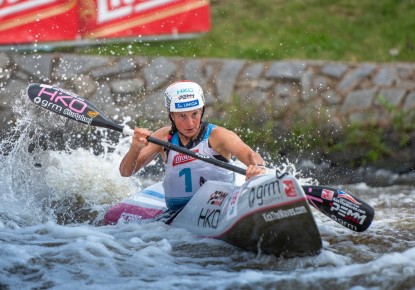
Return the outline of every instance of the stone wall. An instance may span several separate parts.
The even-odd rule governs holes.
[[[256,62],[244,60],[218,59],[170,58],[161,57],[151,58],[137,56],[125,57],[84,56],[72,54],[31,54],[1,53],[0,58],[0,113],[3,120],[8,120],[12,118],[10,107],[16,97],[32,82],[51,83],[71,90],[88,99],[109,116],[143,118],[152,121],[165,119],[162,92],[168,84],[178,79],[189,79],[197,82],[206,90],[207,108],[207,115],[218,117],[212,107],[216,104],[231,102],[234,95],[239,97],[244,106],[257,106],[259,110],[265,106],[272,108],[268,112],[270,119],[294,107],[302,107],[311,105],[315,108],[324,108],[332,118],[333,122],[348,123],[354,122],[377,121],[381,124],[385,122],[384,106],[378,101],[381,96],[391,105],[409,111],[415,108],[415,64],[401,63],[352,63],[313,61],[294,61]]]
[[[186,79],[198,82],[205,89],[207,104],[206,117],[227,118],[229,111],[238,107],[232,104],[237,96],[240,101],[240,106],[254,111],[260,125],[267,120],[273,120],[277,123],[284,122],[283,126],[289,127],[291,122],[301,120],[307,125],[307,117],[324,114],[324,122],[343,128],[355,122],[387,125],[394,122],[385,107],[390,106],[404,117],[408,117],[408,122],[414,121],[415,98],[415,63],[353,63],[322,61],[289,61],[257,62],[245,60],[220,59],[170,58],[163,57],[149,58],[140,56],[112,57],[49,53],[42,54],[8,53],[0,53],[0,119],[3,121],[0,126],[0,133],[9,128],[9,121],[13,120],[11,108],[17,98],[23,94],[28,84],[35,82],[53,84],[72,91],[88,99],[107,115],[119,122],[125,117],[140,118],[151,122],[160,121],[167,121],[164,105],[163,92],[167,85],[177,80]],[[415,170],[415,159],[411,148],[407,146],[400,156],[394,155],[385,163],[390,164],[395,163],[404,168],[396,171],[406,172]],[[349,159],[347,151],[344,158]]]

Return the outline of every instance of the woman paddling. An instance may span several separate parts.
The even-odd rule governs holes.
[[[161,146],[147,142],[146,137],[150,135],[154,137],[208,156],[216,158],[230,163],[232,155],[247,166],[246,181],[254,176],[265,173],[264,161],[258,153],[254,151],[233,132],[221,127],[202,121],[205,102],[203,90],[197,83],[189,81],[180,81],[170,85],[165,92],[165,104],[172,125],[158,129],[153,133],[144,128],[135,128],[131,146],[120,165],[120,172],[122,176],[130,176],[153,160],[160,153],[165,163],[165,177],[163,183],[167,207],[172,210],[182,208],[202,185],[205,181],[210,180],[229,182],[234,182],[234,172],[174,151],[166,150]]]

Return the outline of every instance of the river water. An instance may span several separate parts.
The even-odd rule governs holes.
[[[375,187],[364,184],[334,184],[335,187],[349,190],[375,208],[376,216],[370,228],[362,233],[352,232],[319,213],[313,210],[323,241],[323,250],[318,256],[286,259],[244,251],[218,240],[197,238],[185,230],[168,226],[162,223],[101,225],[100,221],[108,207],[159,179],[162,173],[157,164],[153,164],[150,170],[132,178],[121,178],[118,172],[118,165],[129,144],[129,138],[122,138],[113,143],[106,130],[86,131],[85,127],[34,107],[22,96],[14,107],[17,123],[0,142],[1,155],[0,182],[0,289],[375,289],[415,289],[415,224],[414,219],[415,185],[393,185],[385,187]],[[310,178],[297,172],[300,182],[309,182]],[[393,175],[383,174],[384,178],[394,179]],[[84,144],[83,149],[75,144],[80,141]]]

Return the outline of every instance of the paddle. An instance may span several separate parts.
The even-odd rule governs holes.
[[[134,136],[134,131],[127,126],[117,124],[108,119],[103,113],[88,101],[73,93],[54,86],[42,84],[31,84],[27,89],[28,96],[36,105],[55,113],[85,124],[93,126],[102,127],[117,131],[127,135]],[[319,186],[303,185],[302,187],[310,204],[318,210],[333,220],[350,229],[357,232],[361,232],[367,229],[370,225],[374,217],[374,209],[369,205],[360,199],[344,191],[338,189],[325,186]],[[147,140],[162,147],[176,151],[232,171],[238,173],[245,175],[247,170],[198,153],[182,147],[148,136]]]

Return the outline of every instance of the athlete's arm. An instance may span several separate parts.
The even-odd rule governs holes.
[[[142,128],[134,128],[134,135],[132,138],[132,143],[129,150],[124,157],[120,164],[119,169],[121,176],[128,177],[134,174],[140,169],[152,161],[158,154],[163,152],[163,148],[161,146],[151,143],[149,143],[146,139],[147,136],[151,135],[157,139],[166,140],[168,135],[169,127],[164,127],[151,134],[151,132],[146,129]]]
[[[264,165],[265,163],[261,156],[241,140],[240,137],[233,132],[226,129],[222,127],[216,127],[212,132],[209,141],[213,149],[224,157],[229,159],[234,156],[243,163],[247,166],[247,170],[246,177],[247,180],[251,178],[256,175],[265,173],[265,166],[257,166],[260,165]]]

